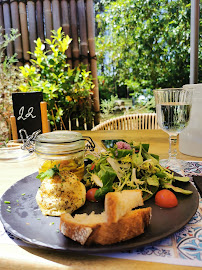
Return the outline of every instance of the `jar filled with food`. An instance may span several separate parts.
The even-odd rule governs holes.
[[[84,163],[85,143],[85,139],[83,139],[82,134],[78,132],[68,131],[52,131],[54,132],[45,133],[38,135],[35,141],[35,152],[38,158],[39,166],[39,174],[53,168],[57,168],[65,173],[65,171],[72,172],[81,180],[84,174]]]

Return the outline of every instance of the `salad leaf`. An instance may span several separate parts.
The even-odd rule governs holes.
[[[157,186],[148,186],[148,189],[145,190],[145,189],[142,190],[143,194],[143,200],[145,201],[149,199],[157,192],[159,187]]]
[[[152,175],[152,176],[147,178],[147,183],[152,186],[156,186],[159,187],[159,181],[156,175]]]
[[[145,151],[148,152],[149,150],[149,144],[141,144]]]
[[[145,160],[150,160],[151,159],[154,163],[155,165],[159,163],[158,160],[159,159],[157,159],[150,154],[143,148],[142,149],[142,155]]]
[[[152,157],[159,161],[159,156],[155,154],[150,154]]]
[[[113,174],[112,176],[111,172],[107,171],[105,171],[102,175],[101,179],[103,184],[103,186],[96,191],[95,195],[95,199],[98,200],[98,201],[103,199],[105,195],[109,192],[112,192],[113,191],[112,184],[113,186],[114,177],[115,175]]]
[[[113,148],[108,149],[110,150],[114,157],[119,158],[120,158],[124,157],[128,155],[132,155],[133,151],[134,150],[124,149],[118,149],[116,146]]]
[[[84,157],[89,160],[94,161],[96,160],[96,156],[95,156],[91,154],[87,155]]]
[[[92,174],[91,179],[91,181],[95,183],[98,187],[103,187],[103,183],[99,176],[95,174]]]
[[[142,145],[140,145],[139,152],[137,153],[133,153],[132,156],[132,162],[133,166],[138,167],[136,166],[140,166],[143,162],[142,151]]]
[[[174,179],[182,182],[189,182],[189,179],[191,178],[187,177],[180,177],[174,176]]]
[[[118,161],[110,157],[107,160],[110,164],[113,169],[116,173],[117,176],[120,181],[121,181],[122,177],[124,176],[125,170],[122,168],[125,167],[127,169],[131,168],[130,167],[130,166],[129,162],[128,164],[125,164],[125,166],[122,165],[118,163]]]
[[[163,186],[164,188],[171,189],[176,192],[183,193],[181,194],[189,195],[193,193],[193,192],[189,190],[185,190],[181,188],[173,186],[173,185],[168,183],[164,183]]]

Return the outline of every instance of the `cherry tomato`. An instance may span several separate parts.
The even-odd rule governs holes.
[[[94,202],[98,201],[95,199],[95,192],[99,189],[97,188],[92,188],[88,190],[86,194],[86,199],[89,201]]]
[[[158,191],[155,196],[155,204],[161,207],[166,208],[170,208],[174,207],[178,205],[178,201],[174,193],[169,190],[165,189]]]

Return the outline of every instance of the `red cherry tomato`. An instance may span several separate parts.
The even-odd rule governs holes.
[[[99,189],[97,188],[92,188],[88,190],[86,194],[86,199],[89,201],[94,202],[98,201],[95,199],[95,192]]]
[[[174,207],[178,205],[178,201],[174,193],[169,190],[165,189],[158,191],[155,196],[155,204],[161,207],[166,208],[170,208]]]

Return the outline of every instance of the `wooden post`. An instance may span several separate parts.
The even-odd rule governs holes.
[[[42,133],[46,133],[49,132],[48,118],[47,113],[47,103],[45,102],[40,102],[41,115],[42,127]]]
[[[12,28],[11,24],[10,11],[10,7],[8,3],[8,2],[3,0],[2,2],[3,4],[3,11],[4,19],[5,33],[9,35],[10,35],[10,29]],[[13,55],[13,42],[12,42],[8,44],[7,49],[7,56],[10,57]]]
[[[21,32],[22,38],[23,52],[23,56],[25,61],[29,61],[30,57],[29,53],[28,55],[29,47],[29,38],[28,31],[27,18],[26,7],[25,3],[20,1],[19,4],[19,12],[20,18]]]
[[[4,26],[3,11],[2,0],[0,0],[0,28],[1,26],[0,31],[0,35],[1,33],[0,38],[0,39],[1,44],[4,40],[3,36],[4,34]],[[4,60],[5,59],[1,59],[0,57],[0,62],[3,62]]]
[[[99,124],[100,121],[99,116],[100,107],[99,104],[99,91],[98,87],[97,70],[97,62],[95,56],[96,56],[95,45],[95,22],[94,17],[93,0],[86,0],[87,19],[88,35],[89,52],[91,59],[91,72],[94,79],[94,86],[95,84],[93,97],[94,103],[94,110],[96,114],[95,121],[95,125]]]
[[[18,136],[17,129],[16,119],[15,116],[11,116],[10,118],[11,124],[11,128],[13,140],[18,140]]]
[[[67,0],[61,0],[61,11],[62,19],[61,17],[62,23],[62,27],[65,34],[66,35],[70,36],[70,28],[68,6]],[[72,58],[71,48],[71,44],[69,44],[69,48],[66,50],[67,62],[70,66],[71,69],[72,67],[72,62],[71,58]]]
[[[87,35],[87,31],[86,18],[85,9],[84,0],[77,0],[78,13],[79,25],[80,41],[80,45],[81,55],[84,56],[82,63],[83,62],[86,66],[87,64],[87,69],[89,69],[88,64],[88,50]]]
[[[44,39],[44,30],[43,15],[43,7],[42,2],[41,0],[37,0],[36,3],[36,10],[37,26],[37,35],[42,41],[43,43]]]
[[[37,39],[36,30],[36,19],[35,6],[35,2],[31,0],[32,1],[28,0],[30,1],[27,1],[27,7],[29,22],[29,37],[30,49],[32,53],[33,53],[35,49],[35,45],[34,41]]]
[[[20,32],[20,27],[19,14],[18,5],[17,1],[12,1],[10,5],[11,9],[12,25],[12,28],[17,29],[18,29],[19,34]],[[17,57],[18,59],[22,59],[23,52],[22,51],[22,44],[21,35],[14,41],[15,53],[17,53]]]
[[[76,4],[75,0],[70,0],[70,5],[71,21],[71,25],[72,39],[72,53],[74,58],[75,58],[74,62],[74,66],[78,66],[79,64],[79,47],[78,40],[77,23],[77,19]]]
[[[61,26],[60,14],[60,10],[59,1],[57,0],[52,0],[52,7],[53,23],[53,28],[56,32]]]
[[[52,21],[51,5],[51,4],[49,0],[44,0],[43,3],[44,14],[45,20],[46,36],[46,38],[51,39],[51,30],[53,30]]]

